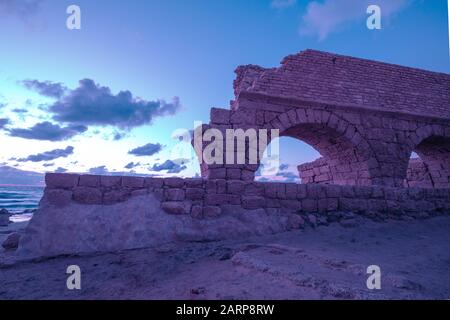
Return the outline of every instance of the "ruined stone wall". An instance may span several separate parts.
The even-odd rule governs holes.
[[[237,70],[238,76],[234,86],[238,96],[241,92],[246,91],[272,96],[291,98],[306,101],[315,101],[335,105],[347,106],[351,105],[378,111],[389,111],[441,118],[450,119],[450,75],[385,63],[313,50],[306,50],[297,54],[288,56],[283,59],[280,67],[271,69],[255,69],[255,66],[241,67]]]
[[[433,188],[434,186],[433,181],[432,181],[430,173],[427,166],[422,160],[417,158],[418,159],[411,159],[410,162],[407,173],[407,177],[405,181],[405,186],[408,187]]]
[[[339,211],[355,212],[375,216],[409,215],[416,216],[441,212],[450,212],[450,189],[390,188],[375,186],[346,186],[307,184],[250,182],[220,179],[212,180],[167,178],[117,177],[64,174],[46,174],[47,186],[44,197],[53,205],[63,207],[72,201],[82,204],[105,206],[125,201],[134,196],[152,193],[160,202],[162,209],[169,214],[178,215],[189,215],[194,219],[215,218],[244,209],[264,209],[267,213],[274,214],[285,212],[318,212],[323,213]]]
[[[280,135],[295,138],[307,143],[316,149],[329,164],[333,179],[332,183],[340,185],[377,185],[403,187],[411,154],[419,149],[424,149],[429,156],[426,160],[435,163],[441,183],[437,187],[450,187],[450,154],[441,150],[447,148],[450,137],[450,127],[447,121],[432,118],[418,117],[405,114],[394,114],[383,112],[366,111],[349,108],[341,108],[320,104],[307,104],[300,101],[285,100],[277,98],[270,99],[259,96],[244,95],[239,98],[239,108],[232,110],[212,108],[211,113],[211,123],[204,126],[203,131],[212,128],[220,130],[225,137],[226,129],[280,129]],[[202,166],[202,177],[213,179],[239,179],[252,182],[260,164],[228,165],[224,164],[208,165]],[[225,147],[224,152],[228,152]]]
[[[333,174],[327,161],[323,158],[320,158],[312,162],[302,164],[298,166],[299,175],[301,182],[307,184],[311,183],[320,184],[333,184]],[[416,159],[411,159],[407,171],[407,176],[404,183],[404,187],[432,188],[435,187],[433,180],[427,165],[422,160],[418,158]]]
[[[403,187],[411,154],[415,151],[420,155],[430,171],[435,187],[450,187],[450,75],[311,50],[307,50],[283,59],[279,67],[268,69],[253,65],[237,67],[234,85],[235,98],[228,109],[212,109],[210,123],[204,126],[203,131],[211,128],[220,130],[225,135],[225,129],[279,129],[280,135],[299,139],[314,147],[327,162],[330,174],[330,183],[343,185]],[[213,165],[202,164],[202,177],[213,179],[239,179],[251,182],[260,164],[242,165],[217,164]],[[315,175],[325,182],[325,175]]]
[[[301,183],[307,184],[311,183],[332,184],[333,180],[332,174],[328,163],[325,158],[320,158],[315,161],[303,164],[298,166],[298,170],[300,179],[301,179]]]

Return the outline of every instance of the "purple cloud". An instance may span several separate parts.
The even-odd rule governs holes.
[[[56,141],[60,141],[67,140],[71,138],[76,135],[80,134],[87,131],[87,127],[80,125],[73,125],[66,127],[62,127],[58,125],[47,122],[43,122],[37,124],[30,128],[26,129],[17,128],[13,129],[9,129],[9,135],[13,137],[18,137],[26,139],[37,140]]]
[[[159,152],[163,149],[163,146],[162,145],[158,143],[156,144],[149,143],[143,146],[139,147],[138,147],[129,151],[128,154],[134,155],[137,156],[151,156],[158,153]]]
[[[174,98],[172,102],[168,103],[163,100],[152,101],[148,101],[134,97],[130,91],[121,91],[116,95],[112,94],[110,88],[100,86],[90,79],[79,80],[79,87],[69,91],[57,101],[49,107],[49,111],[54,114],[53,119],[59,122],[89,126],[89,125],[110,126],[114,126],[123,129],[129,129],[152,123],[154,118],[175,114],[181,107],[180,103],[178,98]]]
[[[0,118],[0,129],[2,129],[9,123],[9,119],[4,118]]]
[[[137,163],[131,162],[129,163],[123,168],[128,169],[133,169],[141,165],[140,164],[139,162]]]
[[[156,164],[151,167],[151,171],[155,171],[158,172],[163,171],[167,171],[167,173],[179,173],[187,168],[182,161],[182,163],[177,163],[173,161],[169,160],[168,160],[161,164]]]
[[[70,146],[69,146],[65,149],[57,149],[50,151],[45,152],[34,155],[31,155],[26,158],[17,159],[18,162],[36,162],[49,161],[54,160],[60,158],[65,158],[73,154],[74,147]]]
[[[35,91],[41,95],[48,97],[54,98],[58,98],[62,97],[67,89],[67,88],[60,83],[55,83],[48,81],[29,80],[25,80],[21,82],[27,89]]]
[[[105,175],[109,173],[109,170],[104,165],[102,166],[96,167],[89,169],[89,173],[91,174],[100,175]]]

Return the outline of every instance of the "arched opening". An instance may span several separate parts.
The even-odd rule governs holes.
[[[316,155],[320,154],[320,158],[312,162],[302,164],[298,166],[298,170],[301,182],[306,183],[334,184],[339,185],[371,185],[372,183],[369,165],[370,153],[361,150],[349,139],[343,134],[334,129],[323,124],[311,123],[295,125],[281,132],[279,136],[292,138],[298,141],[302,141],[317,151]],[[287,150],[291,157],[299,157],[297,153],[308,149],[303,148]]]
[[[261,182],[278,182],[301,183],[298,168],[299,164],[304,164],[312,162],[321,157],[320,153],[311,146],[304,142],[290,137],[280,137],[275,139],[268,145],[265,151],[260,165],[255,175],[255,180]],[[268,162],[273,159],[276,162],[269,165],[276,170],[266,170]],[[274,149],[278,149],[279,153],[279,156],[271,157],[275,151]]]
[[[437,188],[444,188],[450,186],[450,138],[439,136],[431,136],[417,145],[412,153],[409,163],[406,176],[405,186],[410,187]]]

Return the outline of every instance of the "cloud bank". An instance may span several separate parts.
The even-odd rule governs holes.
[[[149,169],[152,171],[158,172],[163,171],[167,171],[167,173],[171,173],[175,174],[185,170],[187,168],[184,164],[184,162],[178,163],[175,162],[171,160],[168,160],[161,164],[157,164],[153,165],[154,166]]]
[[[79,87],[73,90],[69,90],[67,94],[58,99],[54,104],[49,107],[49,111],[53,114],[53,119],[59,122],[80,125],[114,126],[123,129],[130,129],[152,123],[154,118],[170,115],[174,115],[181,107],[179,99],[175,98],[169,103],[163,100],[152,101],[148,101],[134,97],[130,91],[120,91],[116,96],[111,92],[110,88],[100,86],[90,79],[79,80]]]
[[[9,119],[4,118],[0,118],[0,129],[2,129],[9,123]]]
[[[149,143],[143,146],[139,147],[138,147],[129,151],[128,154],[138,156],[151,156],[158,153],[159,152],[163,149],[163,146],[162,145],[158,143],[156,144]]]
[[[26,158],[17,159],[18,162],[36,162],[49,161],[54,160],[60,158],[65,158],[73,154],[74,147],[70,146],[69,146],[65,149],[57,149],[50,151],[45,152],[34,155],[31,155]]]
[[[40,123],[29,129],[11,129],[10,135],[29,139],[57,141],[66,140],[76,135],[87,131],[89,126],[109,126],[117,129],[112,139],[117,142],[126,136],[126,131],[145,125],[151,124],[155,118],[173,115],[182,108],[178,97],[174,97],[170,103],[163,100],[149,101],[135,97],[129,90],[121,91],[117,94],[113,94],[109,87],[101,86],[90,79],[79,80],[79,86],[72,90],[62,84],[49,81],[41,81],[33,79],[28,79],[20,82],[26,88],[36,92],[43,96],[57,100],[42,109],[50,114],[52,120],[58,124],[47,122]],[[24,108],[16,111],[25,111]]]
[[[123,168],[128,169],[133,169],[141,165],[140,164],[139,162],[137,163],[131,162],[129,163]]]
[[[48,81],[44,81],[32,80],[28,79],[21,82],[27,89],[35,91],[41,95],[48,97],[55,98],[61,98],[64,94],[67,89],[67,88],[60,83],[55,83]]]
[[[81,125],[73,125],[66,127],[62,127],[56,124],[51,123],[46,121],[46,122],[39,123],[28,129],[15,128],[8,130],[10,136],[14,137],[18,137],[26,139],[36,140],[55,141],[62,141],[67,140],[78,134],[83,133],[89,128]]]

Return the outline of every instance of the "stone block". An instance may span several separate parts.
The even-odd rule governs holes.
[[[116,176],[101,176],[100,179],[100,183],[102,187],[110,188],[113,187],[120,187],[121,185],[121,183],[122,177]]]
[[[286,199],[291,200],[297,199],[297,191],[298,189],[297,184],[292,183],[288,183],[287,185],[286,183]]]
[[[109,205],[125,201],[130,197],[130,193],[128,191],[124,190],[113,190],[111,191],[106,192],[103,196],[103,204],[108,205]]]
[[[152,189],[157,188],[162,188],[164,184],[164,179],[160,178],[154,178],[146,177],[148,178],[144,178],[144,187]]]
[[[192,206],[191,211],[191,217],[195,219],[202,219],[203,217],[203,207],[199,205],[194,205],[196,206]]]
[[[265,206],[265,198],[260,196],[243,196],[242,199],[242,204],[243,208],[248,209],[255,209],[264,208]]]
[[[203,209],[203,217],[208,218],[215,218],[220,217],[221,213],[221,208],[217,206],[205,206]]]
[[[180,215],[189,214],[191,210],[190,211],[191,207],[190,204],[186,202],[176,201],[168,201],[166,202],[162,202],[161,205],[162,210],[163,210],[167,213],[173,215]]]
[[[190,200],[202,200],[204,196],[205,192],[206,191],[202,188],[189,188],[187,189],[186,190],[186,198]]]
[[[99,187],[100,185],[100,176],[96,175],[81,175],[79,178],[79,182],[78,184],[79,186],[88,187]]]
[[[242,194],[244,191],[246,183],[242,181],[238,180],[233,180],[231,181],[227,181],[227,193],[234,194]]]
[[[318,211],[321,212],[335,211],[338,210],[339,205],[337,204],[339,203],[337,198],[326,198],[318,201]]]
[[[165,187],[174,188],[183,188],[184,186],[184,181],[182,178],[178,178],[172,177],[170,178],[165,178],[164,181],[164,185]]]
[[[230,122],[230,110],[216,108],[212,108],[210,112],[211,122],[213,124],[229,124]]]
[[[103,196],[102,192],[98,188],[86,187],[77,187],[73,189],[73,198],[75,201],[83,204],[98,205],[102,204],[102,200]]]
[[[71,189],[77,186],[78,184],[79,179],[79,175],[74,174],[56,173],[47,173],[45,177],[46,186],[49,188],[58,189]]]
[[[133,188],[143,188],[144,186],[144,178],[142,177],[122,177],[122,187]]]
[[[190,179],[185,179],[185,184],[186,188],[203,188],[203,186],[204,180],[199,178],[194,178]]]
[[[230,180],[237,180],[241,179],[241,169],[226,169],[226,178]]]
[[[318,203],[316,199],[307,199],[309,198],[301,200],[301,205],[302,211],[309,212],[317,212],[318,210]]]
[[[69,204],[72,200],[72,191],[70,190],[58,189],[48,189],[46,190],[45,191],[44,198],[48,200],[49,203],[53,205],[58,207],[62,207]]]
[[[167,201],[183,201],[185,198],[185,191],[182,189],[168,188],[170,189],[165,189],[164,199]]]

